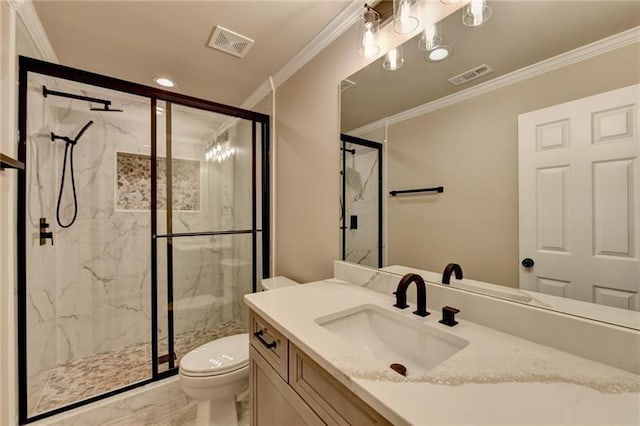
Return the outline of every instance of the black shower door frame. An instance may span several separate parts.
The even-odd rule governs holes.
[[[173,357],[169,356],[169,370],[159,372],[158,335],[158,263],[157,258],[158,240],[167,240],[167,284],[168,354],[174,353],[172,262],[171,257],[173,238],[248,234],[252,235],[252,292],[257,291],[258,233],[262,236],[261,258],[263,279],[270,276],[270,121],[269,115],[180,94],[111,77],[27,57],[19,56],[18,120],[18,159],[25,164],[25,171],[18,174],[17,219],[17,254],[18,412],[20,424],[26,424],[122,393],[177,374],[179,369],[174,365]],[[29,72],[113,90],[148,98],[150,102],[151,172],[151,206],[150,210],[151,228],[150,242],[151,250],[151,316],[152,374],[150,378],[45,412],[29,417],[27,401],[28,394],[27,347],[27,235],[26,221],[27,183],[27,90]],[[156,106],[158,101],[164,101],[169,108],[171,104],[189,107],[252,121],[252,229],[246,229],[205,232],[173,233],[169,227],[166,234],[158,234],[157,215],[157,127]],[[261,229],[258,228],[257,198],[261,196]],[[258,135],[261,141],[260,158],[256,158]],[[259,164],[261,173],[261,188],[257,183],[257,168]],[[171,161],[167,161],[168,178],[171,172]],[[171,206],[167,205],[167,218],[171,218]],[[169,193],[172,185],[166,185]]]
[[[341,133],[340,135],[342,156],[341,173],[341,222],[340,226],[342,238],[341,251],[341,260],[345,261],[347,245],[346,240],[346,162],[346,143],[354,144],[378,150],[378,232],[378,242],[377,246],[378,252],[378,268],[383,268],[383,172],[383,147],[381,143],[376,142],[356,137]]]

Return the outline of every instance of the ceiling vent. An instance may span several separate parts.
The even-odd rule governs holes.
[[[457,86],[464,84],[477,78],[490,73],[494,70],[489,66],[485,64],[482,64],[449,79],[447,80],[454,85]]]
[[[237,57],[243,58],[247,54],[254,42],[254,40],[227,29],[218,25],[215,28],[208,44],[209,47],[219,50]]]
[[[340,88],[341,92],[343,92],[348,89],[357,84],[355,82],[348,79],[344,79],[346,80],[342,80],[340,84]]]

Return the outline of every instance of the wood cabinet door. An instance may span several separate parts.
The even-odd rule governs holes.
[[[275,426],[326,425],[305,402],[297,395],[256,350],[250,345],[251,410],[251,426]]]

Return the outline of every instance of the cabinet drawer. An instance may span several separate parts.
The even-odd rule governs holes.
[[[363,425],[391,425],[388,421],[365,403],[301,351],[289,342],[289,384],[319,416],[324,421],[329,424],[365,426]]]
[[[251,344],[269,363],[280,376],[286,381],[288,381],[288,340],[268,323],[261,318],[252,311],[250,318],[250,340]]]

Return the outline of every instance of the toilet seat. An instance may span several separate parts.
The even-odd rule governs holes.
[[[193,377],[206,377],[217,376],[231,373],[249,366],[249,337],[247,333],[231,336],[221,338],[205,344],[193,350],[184,356],[180,361],[180,374],[184,376]]]

